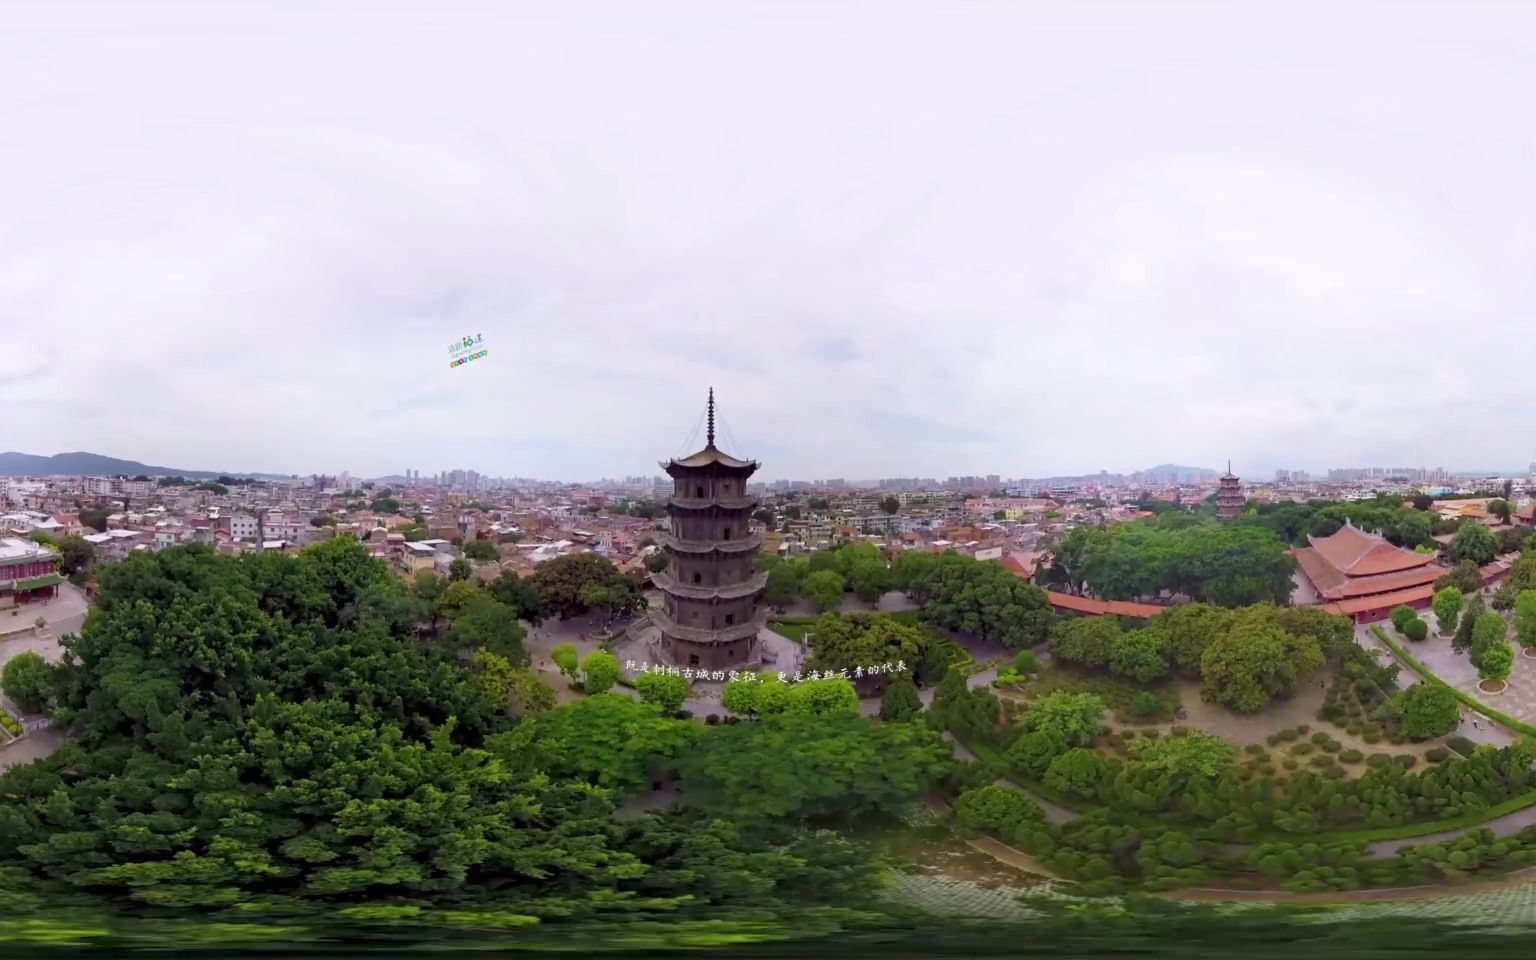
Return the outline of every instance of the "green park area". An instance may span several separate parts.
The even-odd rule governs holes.
[[[1275,895],[1482,882],[1536,861],[1536,829],[1481,826],[1536,805],[1532,744],[1478,745],[1455,735],[1462,701],[1442,683],[1401,684],[1399,666],[1360,646],[1350,622],[1315,609],[1275,606],[1268,572],[1282,537],[1258,528],[1212,540],[1254,560],[1252,588],[1179,582],[1199,598],[1143,622],[1054,616],[1041,588],[999,567],[954,554],[904,555],[884,569],[880,591],[901,590],[919,609],[776,619],[772,628],[805,643],[806,669],[832,674],[871,663],[902,662],[907,670],[854,683],[836,676],[790,684],[752,676],[723,684],[717,715],[691,711],[684,679],[652,673],[623,688],[611,653],[555,657],[571,688],[557,691],[530,662],[528,629],[566,616],[627,615],[641,608],[639,584],[592,554],[549,561],[529,578],[400,580],[347,536],[299,552],[229,557],[195,546],[136,556],[100,571],[98,604],[60,665],[28,670],[29,698],[70,735],[51,757],[0,773],[0,938],[87,925],[121,945],[156,925],[200,917],[198,936],[235,942],[353,936],[517,937],[554,948],[622,930],[644,947],[757,943],[912,929],[912,904],[947,923],[975,906],[1032,892],[1087,899],[1210,888]],[[1172,529],[1193,557],[1206,527],[1156,519],[1122,537],[1160,555]],[[829,552],[780,577],[836,572],[844,590],[870,558],[862,545]],[[1068,923],[1048,902],[1030,902],[1031,924]],[[1481,659],[1497,665],[1490,625],[1484,618]]]

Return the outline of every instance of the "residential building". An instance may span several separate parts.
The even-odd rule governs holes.
[[[58,554],[50,548],[22,538],[6,537],[0,539],[0,609],[54,597],[63,578],[58,571]]]

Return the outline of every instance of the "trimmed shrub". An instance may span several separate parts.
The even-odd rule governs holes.
[[[713,713],[711,713],[706,716],[705,721],[707,725],[718,725],[720,722],[720,715]]]
[[[1404,635],[1411,641],[1418,642],[1424,641],[1428,635],[1428,628],[1426,623],[1422,619],[1415,618],[1407,623],[1403,631]]]
[[[1335,762],[1333,758],[1326,754],[1317,754],[1310,759],[1309,765],[1315,768],[1326,768],[1334,766]]]
[[[1475,744],[1469,739],[1460,735],[1451,736],[1447,741],[1447,746],[1452,750],[1465,757],[1470,757],[1475,748]]]
[[[1282,767],[1289,771],[1294,771],[1298,769],[1301,763],[1294,757],[1286,757],[1282,762]]]
[[[1299,735],[1305,735],[1309,733],[1311,728],[1306,724],[1301,724],[1295,729]]]
[[[1314,744],[1305,742],[1298,743],[1291,747],[1291,754],[1299,756],[1304,756],[1313,752],[1316,748]]]
[[[1337,741],[1330,739],[1320,745],[1320,749],[1328,754],[1334,754],[1338,753],[1343,749],[1341,744]]]
[[[1439,747],[1427,749],[1426,754],[1428,761],[1437,763],[1443,761],[1448,757],[1449,753],[1445,748]]]
[[[1341,767],[1335,765],[1321,771],[1321,775],[1332,780],[1342,779],[1347,775],[1346,771]]]
[[[1368,731],[1363,734],[1362,739],[1368,744],[1374,745],[1380,742],[1382,738],[1380,734]]]
[[[1297,729],[1288,728],[1280,731],[1275,735],[1281,740],[1288,742],[1296,741],[1300,735]]]
[[[1364,758],[1362,752],[1356,749],[1343,750],[1339,755],[1339,760],[1345,763],[1360,763]]]
[[[1393,763],[1393,756],[1383,753],[1373,753],[1367,759],[1367,764],[1372,767],[1379,768],[1383,768]]]
[[[1410,770],[1417,764],[1417,757],[1410,755],[1401,755],[1396,758],[1398,763],[1402,766],[1404,770]]]
[[[1266,737],[1266,741],[1269,746],[1278,746],[1281,740],[1278,734],[1272,734]]]
[[[1260,773],[1265,776],[1274,776],[1276,772],[1276,767],[1271,763],[1263,763],[1258,768]]]
[[[1331,739],[1325,731],[1318,731],[1311,736],[1311,742],[1320,746]]]
[[[1243,749],[1247,754],[1257,755],[1265,752],[1262,744],[1247,744]]]

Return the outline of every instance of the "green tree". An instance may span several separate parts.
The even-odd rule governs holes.
[[[464,555],[469,560],[481,562],[489,562],[498,560],[499,556],[495,545],[487,540],[474,539],[466,543],[463,549]]]
[[[1449,629],[1453,631],[1463,603],[1463,593],[1453,585],[1448,585],[1437,590],[1432,598],[1432,609],[1440,628],[1439,632],[1443,634]]]
[[[781,612],[795,601],[800,593],[800,575],[804,568],[803,564],[784,561],[779,561],[769,568],[767,581],[762,600],[776,611]]]
[[[24,651],[12,657],[0,672],[0,689],[18,705],[29,711],[40,711],[50,698],[52,681],[52,669],[40,654],[33,651]]]
[[[829,716],[847,713],[858,714],[859,700],[851,682],[840,677],[826,677],[797,683],[789,687],[789,698],[786,712],[805,713],[820,716]]]
[[[579,668],[579,652],[574,642],[563,642],[554,646],[549,653],[550,659],[565,676],[575,679]]]
[[[1111,652],[1121,639],[1122,629],[1114,617],[1074,617],[1060,620],[1051,628],[1050,639],[1051,652],[1057,659],[1093,667],[1107,667]]]
[[[1514,606],[1515,614],[1514,623],[1516,635],[1522,646],[1526,648],[1536,648],[1536,590],[1524,590],[1517,595]]]
[[[520,715],[535,715],[554,708],[557,700],[556,691],[535,672],[517,666],[509,659],[481,648],[474,653],[471,660],[477,684],[490,699],[503,704],[511,711]]]
[[[56,543],[52,536],[43,531],[36,531],[28,535],[28,539],[35,543],[49,547],[55,547]]]
[[[1421,618],[1415,617],[1406,623],[1403,630],[1405,636],[1410,640],[1416,642],[1422,642],[1427,638],[1428,632],[1427,624]]]
[[[1450,689],[1438,683],[1418,683],[1397,694],[1397,706],[1401,713],[1403,733],[1411,739],[1420,740],[1442,736],[1455,730],[1459,723],[1459,702]]]
[[[1483,523],[1464,523],[1458,530],[1449,545],[1449,556],[1453,562],[1469,561],[1477,565],[1487,564],[1497,555],[1497,541],[1493,533]]]
[[[900,506],[900,501],[895,495],[888,495],[879,500],[879,507],[882,512],[888,515],[894,515],[899,512]]]
[[[1436,590],[1449,586],[1456,586],[1465,596],[1471,596],[1479,592],[1482,586],[1482,579],[1478,563],[1470,559],[1463,559],[1456,563],[1452,570],[1435,581]]]
[[[708,811],[749,821],[835,817],[842,819],[873,812],[898,810],[912,803],[934,786],[952,764],[951,750],[938,735],[923,724],[903,723],[882,724],[850,712],[819,715],[792,711],[754,723],[719,727],[681,757],[679,765],[688,797]]]
[[[1162,646],[1162,638],[1159,632],[1153,629],[1142,628],[1125,632],[1117,637],[1109,653],[1109,668],[1112,673],[1144,683],[1150,683],[1168,676],[1169,668]]]
[[[1237,749],[1224,739],[1197,731],[1192,731],[1184,736],[1135,741],[1130,745],[1133,765],[1139,768],[1159,771],[1167,774],[1180,787],[1192,779],[1218,777],[1229,768]]]
[[[516,617],[536,625],[542,623],[542,607],[537,590],[531,583],[522,579],[513,571],[504,570],[498,577],[485,585],[489,593],[497,600],[508,607]]]
[[[1028,779],[1037,780],[1042,778],[1053,760],[1069,749],[1068,743],[1058,730],[1041,727],[1027,731],[1018,737],[1009,748],[1006,755],[1010,768]]]
[[[636,582],[623,574],[610,561],[598,554],[590,552],[556,557],[539,564],[528,581],[538,591],[544,615],[555,614],[563,619],[585,613],[590,609],[592,599],[601,600],[609,613],[622,613],[640,604],[639,590]]]
[[[887,722],[906,722],[919,719],[923,708],[917,689],[910,679],[900,678],[886,685],[881,699],[880,718]]]
[[[964,828],[981,831],[993,831],[1010,838],[1022,823],[1043,822],[1044,814],[1038,804],[1020,792],[998,784],[990,784],[962,792],[956,799],[954,807],[956,819]]]
[[[643,561],[645,569],[652,573],[659,573],[665,571],[670,564],[670,560],[667,554],[661,550],[656,550],[646,556]]]
[[[459,556],[450,562],[448,570],[448,578],[450,582],[457,581],[466,581],[470,579],[473,573],[473,569],[469,561]]]
[[[399,512],[400,508],[400,504],[399,500],[391,496],[382,496],[372,500],[371,509],[374,513],[387,514],[394,514]]]
[[[877,603],[890,586],[890,577],[888,567],[883,559],[869,559],[860,561],[851,568],[848,577],[848,584],[859,599],[870,604]]]
[[[635,680],[635,688],[644,702],[654,704],[659,707],[664,714],[675,714],[680,710],[690,691],[691,685],[688,680],[678,675],[650,671],[640,674]]]
[[[581,668],[583,680],[583,689],[589,694],[598,694],[606,692],[614,686],[621,673],[620,666],[616,658],[610,653],[600,650],[594,650],[581,660]]]
[[[1486,606],[1480,593],[1473,592],[1468,595],[1453,640],[1453,648],[1457,653],[1469,651],[1474,641],[1474,629],[1476,624],[1486,611]]]
[[[843,577],[834,570],[820,570],[808,574],[803,582],[802,593],[816,604],[820,610],[825,611],[835,608],[840,604],[844,591]]]
[[[1044,775],[1044,781],[1051,789],[1063,794],[1089,800],[1097,799],[1105,783],[1113,776],[1114,766],[1109,759],[1093,750],[1079,747],[1071,749],[1052,760]]]
[[[993,521],[1001,521],[1007,519],[1007,510],[999,509],[993,512]]]
[[[1290,634],[1275,623],[1274,609],[1260,605],[1239,612],[1230,630],[1212,642],[1201,658],[1202,698],[1247,713],[1258,712],[1271,698],[1291,696],[1298,680],[1320,668],[1325,660],[1316,638]]]
[[[1033,702],[1024,717],[1024,728],[1029,731],[1047,731],[1056,735],[1068,746],[1088,746],[1098,734],[1104,715],[1104,703],[1099,697],[1086,693],[1054,692],[1041,697]]]
[[[758,713],[761,699],[760,693],[769,685],[754,674],[733,680],[728,680],[722,688],[720,701],[723,708],[739,716],[755,717]]]
[[[1418,616],[1413,608],[1407,605],[1400,604],[1392,609],[1389,617],[1390,621],[1399,633],[1403,632],[1407,623]]]
[[[587,697],[539,715],[533,725],[533,739],[552,774],[573,777],[627,793],[639,789],[657,774],[674,768],[678,759],[697,745],[699,729],[693,722],[668,717],[654,704],[638,702],[619,693],[605,693]]]
[[[809,643],[812,655],[805,666],[816,671],[847,670],[891,662],[905,661],[910,667],[916,664],[934,643],[934,637],[928,631],[886,615],[870,613],[855,613],[844,615],[825,613],[818,618],[811,632]]]
[[[69,576],[88,568],[94,560],[94,548],[92,544],[81,537],[72,535],[64,538],[59,544],[60,561],[59,567],[62,574]]]
[[[1186,676],[1199,677],[1201,659],[1211,643],[1230,630],[1234,618],[1231,611],[1201,603],[1177,604],[1158,615],[1147,625],[1163,634],[1163,645],[1177,670]]]
[[[483,594],[472,599],[451,619],[446,639],[451,646],[461,651],[488,650],[506,658],[516,666],[525,666],[528,660],[524,645],[526,632],[508,607]]]
[[[1507,626],[1502,616],[1495,612],[1489,611],[1479,615],[1473,625],[1471,645],[1468,658],[1484,678],[1501,679],[1507,677],[1513,662],[1513,651],[1507,639]]]
[[[1486,505],[1486,512],[1497,519],[1502,523],[1509,524],[1513,513],[1511,505],[1507,499],[1492,499]]]
[[[110,514],[109,510],[96,508],[88,508],[79,511],[79,519],[82,524],[93,529],[98,533],[106,531]]]

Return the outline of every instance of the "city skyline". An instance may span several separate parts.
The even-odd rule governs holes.
[[[864,7],[734,3],[727,19],[684,3],[548,5],[519,17],[342,3],[293,10],[234,0],[210,4],[28,5],[0,40],[0,94],[10,134],[0,236],[0,395],[6,447],[38,453],[97,449],[166,464],[382,475],[416,463],[474,462],[489,474],[577,478],[642,471],[683,444],[708,384],[719,386],[728,447],[785,477],[1124,472],[1160,462],[1238,466],[1247,477],[1347,463],[1518,464],[1530,459],[1524,378],[1532,348],[1519,334],[1536,304],[1536,236],[1509,212],[1536,206],[1536,116],[1502,106],[1536,99],[1535,42],[1516,9],[1401,9],[1150,10],[1124,4],[1109,18],[1073,6],[965,5],[935,17],[870,16]],[[495,350],[453,369],[444,345],[480,334]]]

